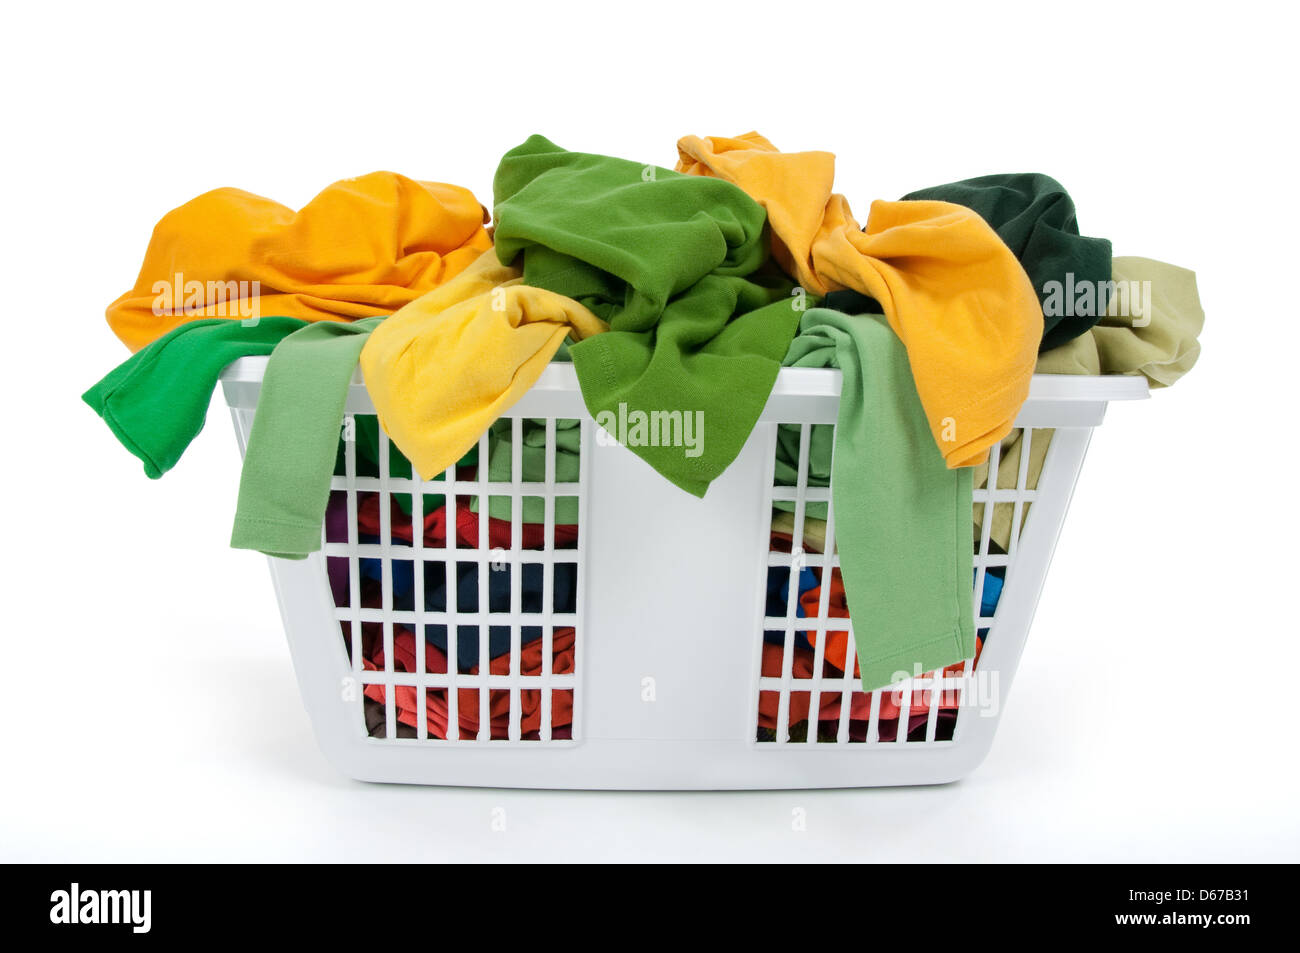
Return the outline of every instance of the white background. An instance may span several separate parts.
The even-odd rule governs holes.
[[[5,420],[0,638],[0,860],[369,859],[1153,860],[1300,859],[1296,583],[1297,218],[1294,25],[1284,4],[1143,12],[1141,3],[1088,4],[1054,21],[1045,5],[963,4],[911,12],[913,4],[600,4],[587,11],[549,2],[442,5],[222,3],[203,13],[180,4],[7,7],[0,66],[4,103]],[[566,147],[672,165],[679,135],[732,135],[754,127],[784,150],[826,149],[839,155],[838,186],[864,218],[869,200],[978,174],[1035,170],[1055,175],[1075,196],[1084,233],[1113,238],[1115,253],[1150,256],[1197,270],[1207,321],[1200,364],[1177,386],[1142,404],[1115,406],[1095,440],[992,755],[967,781],[931,789],[735,794],[575,794],[370,786],[341,779],[321,758],[299,701],[263,557],[227,548],[239,469],[235,441],[221,407],[175,471],[154,483],[78,396],[127,354],[103,321],[104,306],[133,283],[154,221],[201,191],[232,184],[297,207],[331,181],[379,169],[470,186],[486,204],[498,156],[536,131]],[[492,808],[506,808],[507,832],[490,830]],[[807,831],[792,831],[792,808],[807,809]]]

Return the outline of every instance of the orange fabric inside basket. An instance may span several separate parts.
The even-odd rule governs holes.
[[[814,656],[810,650],[794,647],[792,675],[794,681],[790,695],[788,725],[794,725],[808,719]],[[758,724],[760,728],[777,729],[779,692],[763,690],[760,694]],[[782,677],[783,646],[765,643],[763,647],[762,672],[763,677]],[[840,716],[841,692],[824,690],[819,697],[818,721],[838,720]],[[901,691],[896,688],[882,691],[879,714],[879,721],[896,720],[900,710]],[[853,691],[850,703],[850,720],[869,720],[873,693]],[[912,693],[909,715],[925,714],[930,710],[931,692],[918,690]],[[940,710],[955,709],[958,701],[956,690],[950,690],[940,701]],[[962,673],[964,663],[958,663],[943,669],[944,676],[956,676]],[[826,676],[839,678],[841,670],[825,672]],[[982,640],[977,640],[976,662],[982,645]],[[926,673],[922,678],[932,677],[934,673]],[[815,633],[809,632],[809,638],[815,637]],[[858,677],[856,662],[854,676]]]

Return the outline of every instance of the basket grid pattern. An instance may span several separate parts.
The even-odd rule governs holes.
[[[779,548],[775,537],[767,555],[767,572],[778,571],[785,586],[784,613],[774,616],[765,610],[757,643],[759,676],[755,698],[758,748],[769,750],[790,745],[896,744],[942,746],[956,741],[963,718],[978,717],[973,693],[977,691],[977,655],[938,671],[926,673],[865,694],[855,673],[856,650],[850,614],[831,614],[832,585],[823,584],[841,565],[835,541],[834,510],[830,487],[809,485],[810,445],[814,428],[833,425],[804,423],[781,425],[799,429],[797,479],[790,486],[777,481],[775,465],[769,473],[770,502],[786,504],[793,514],[790,551]],[[1030,463],[1035,429],[1026,427],[1014,429],[1004,443],[1019,450],[1013,473],[1002,471],[1002,444],[993,444],[988,467],[994,483],[973,490],[974,561],[973,602],[978,647],[996,636],[997,613],[985,614],[983,595],[990,584],[1001,583],[999,603],[1008,597],[1020,538],[1037,491],[1030,484]],[[802,545],[811,504],[824,504],[826,517],[823,552],[810,551]],[[817,575],[815,609],[810,612],[796,582],[805,569]],[[1004,551],[991,538],[995,512],[1010,517],[1009,544]],[[799,634],[807,632],[803,661],[811,649],[811,665],[796,666]],[[1052,431],[1041,429],[1037,439],[1046,447]],[[828,659],[828,645],[834,646],[839,633],[838,656]],[[794,711],[810,713],[806,719],[793,720]]]
[[[577,483],[556,480],[556,417],[533,420],[545,437],[543,479],[526,480],[523,470],[523,419],[509,417],[510,480],[489,480],[489,461],[494,451],[487,432],[478,440],[478,465],[472,473],[453,464],[436,481],[392,475],[390,440],[378,427],[377,476],[360,475],[353,414],[344,419],[343,473],[331,479],[331,497],[346,504],[346,540],[331,539],[327,527],[321,550],[327,562],[346,565],[346,595],[334,607],[354,681],[364,690],[349,697],[373,744],[500,745],[504,743],[567,745],[579,739],[581,693],[577,692],[582,636],[580,613],[556,611],[556,573],[563,569],[572,581],[574,605],[581,606],[585,539],[581,528],[584,503],[585,464]],[[576,538],[568,545],[556,545],[556,504],[567,497],[577,502]],[[542,543],[535,548],[524,545],[522,513],[525,501],[541,504],[544,514]],[[508,545],[492,545],[489,501],[509,500]],[[432,545],[427,537],[425,497],[442,496],[446,529]],[[539,631],[540,657],[534,670],[524,670],[524,629]],[[359,521],[361,508],[370,505],[378,512],[377,541],[364,540]],[[445,609],[429,608],[425,585],[442,578]],[[540,604],[524,605],[523,578],[540,576]],[[503,609],[489,582],[498,572],[508,579],[508,608]],[[490,635],[508,628],[508,653],[492,657]],[[460,519],[476,508],[476,532],[468,541],[457,530]],[[443,633],[446,648],[439,660],[423,634],[434,628]],[[563,731],[554,731],[552,715],[561,702],[573,715]],[[557,640],[564,632],[571,649],[564,667],[557,667]],[[477,641],[474,666],[463,671],[467,635]],[[526,709],[536,715],[536,729],[524,730]],[[476,605],[463,606],[466,578],[470,586]],[[363,569],[378,577],[363,594]],[[397,592],[396,575],[405,576],[411,591]],[[398,494],[410,501],[409,514],[393,503]],[[588,445],[589,425],[580,424],[580,446]],[[400,640],[410,656],[399,665]]]

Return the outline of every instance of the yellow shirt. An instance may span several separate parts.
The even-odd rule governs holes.
[[[360,366],[382,426],[424,480],[431,479],[461,458],[490,426],[530,388],[568,335],[577,340],[608,330],[607,325],[578,302],[553,292],[523,285],[518,269],[501,264],[493,251],[488,251],[457,277],[394,313],[373,331],[361,353]]]

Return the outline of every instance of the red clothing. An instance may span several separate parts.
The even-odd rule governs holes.
[[[479,727],[479,688],[460,688],[458,692],[458,719],[461,738],[476,738]],[[446,689],[428,689],[426,696],[426,720],[430,737],[446,738],[449,712]],[[565,674],[574,672],[575,629],[563,626],[553,632],[553,674]],[[510,690],[491,688],[489,700],[490,733],[492,738],[507,738],[510,719]],[[398,627],[394,632],[394,671],[411,673],[416,670],[415,637],[412,630]],[[539,731],[541,722],[541,692],[535,688],[520,691],[521,734]],[[414,727],[418,725],[418,690],[410,686],[396,686],[394,699],[398,723]],[[551,692],[551,724],[553,729],[572,724],[573,694],[572,689],[556,689]],[[543,641],[539,639],[521,647],[520,666],[521,675],[541,675]],[[445,673],[447,669],[446,657],[438,648],[426,643],[426,671]],[[372,657],[363,657],[363,667],[368,671],[382,671],[386,662],[381,641],[372,649]],[[509,675],[511,658],[508,653],[490,661],[491,674]],[[381,685],[367,685],[364,692],[367,698],[386,703],[386,687]],[[477,666],[469,674],[478,673]]]
[[[363,493],[358,496],[357,526],[359,535],[381,536],[380,494]],[[469,510],[469,498],[461,497],[457,499],[457,542],[460,547],[471,548],[479,545],[479,514]],[[446,544],[446,509],[444,505],[424,517],[424,546],[439,549]],[[390,528],[392,541],[409,543],[413,540],[411,516],[401,510],[390,497]],[[509,549],[512,545],[510,521],[489,517],[489,548]],[[541,549],[544,545],[545,526],[541,523],[521,523],[521,546],[526,549]],[[578,532],[577,524],[556,524],[555,528],[555,546],[561,548],[576,543]]]
[[[789,724],[794,725],[808,718],[810,703],[809,681],[812,677],[814,656],[808,649],[794,648],[792,674],[793,680],[789,706]],[[762,690],[759,697],[759,727],[777,729],[779,693],[772,690]],[[783,646],[763,643],[762,676],[779,678],[782,673]],[[824,690],[819,697],[818,720],[839,721],[841,692]],[[880,722],[897,721],[901,691],[892,689],[884,692],[881,698],[879,716]],[[866,721],[869,717],[873,693],[854,691],[851,695],[850,719]],[[917,691],[912,694],[909,716],[928,715],[931,700],[929,691]],[[956,690],[952,690],[940,699],[941,711],[955,709],[958,700]],[[958,663],[943,669],[946,676],[960,675],[964,664]],[[834,670],[824,674],[839,677],[842,671]],[[815,638],[815,632],[808,632],[810,640]],[[977,659],[982,642],[977,642]],[[858,677],[856,662],[854,676]],[[811,590],[807,596],[819,590]]]

